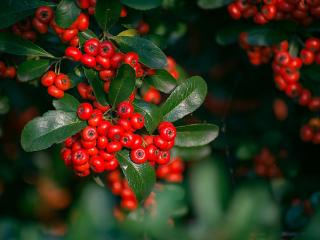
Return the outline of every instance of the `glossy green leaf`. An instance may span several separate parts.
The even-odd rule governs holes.
[[[17,72],[17,76],[19,80],[19,81],[24,82],[32,80],[37,78],[41,76],[49,69],[53,62],[47,59],[39,59],[37,60],[28,60],[22,63],[18,66]]]
[[[147,10],[152,9],[158,7],[162,4],[162,0],[121,0],[122,3],[127,6],[134,9],[141,10]]]
[[[288,39],[288,38],[287,34],[283,31],[281,30],[277,30],[269,26],[267,27],[262,27],[251,29],[247,31],[248,35],[248,40],[247,40],[250,45],[264,46],[268,46],[279,43],[284,40]]]
[[[96,6],[95,17],[99,25],[102,29],[103,31],[107,31],[114,23],[116,23],[120,15],[121,9],[121,5],[119,0],[97,0]]]
[[[56,110],[61,110],[67,112],[76,112],[78,107],[80,103],[79,102],[76,98],[69,94],[65,93],[63,98],[55,100],[53,100],[53,106],[54,106]]]
[[[63,28],[68,28],[77,18],[80,14],[81,10],[76,3],[76,1],[74,0],[62,0],[58,5],[55,14],[55,20],[58,25]]]
[[[218,135],[219,129],[216,125],[212,124],[208,124],[204,123],[206,124],[195,124],[183,126],[176,127],[177,133],[177,135],[175,141],[175,146],[185,147],[189,147],[202,146],[207,144],[213,141]]]
[[[98,38],[94,32],[92,30],[88,29],[88,30],[80,32],[79,33],[79,40],[81,45],[85,44],[83,43],[90,39],[93,38]]]
[[[43,57],[54,58],[54,56],[43,49],[39,46],[35,44],[30,41],[23,39],[22,38],[7,32],[0,32],[0,52],[3,52],[16,55],[29,56],[36,56]]]
[[[148,103],[141,100],[136,99],[133,103],[135,111],[140,113],[144,116],[145,120],[145,126],[147,130],[150,134],[152,134],[162,120],[162,116],[159,107],[153,104]]]
[[[150,76],[148,76],[143,80],[147,83],[153,86],[160,91],[168,94],[169,93],[177,86],[177,82],[175,78],[173,78],[171,74],[169,74],[166,70],[158,69],[160,70],[156,70],[155,74]]]
[[[109,104],[107,98],[107,96],[103,89],[103,82],[99,77],[97,71],[90,69],[84,67],[84,73],[90,85],[92,86],[93,90],[93,91],[98,102],[104,106],[108,105]]]
[[[213,9],[222,7],[232,2],[232,0],[198,0],[198,3],[199,7],[203,8],[204,9]]]
[[[180,157],[185,161],[196,161],[204,159],[204,158],[209,156],[211,153],[211,147],[207,145],[203,146],[193,147],[179,147],[175,146],[175,147],[171,149],[171,157]]]
[[[79,120],[76,113],[72,112],[66,112],[58,110],[59,111],[50,111],[46,113],[41,117],[38,117],[30,121],[24,128],[22,132],[21,140],[21,144],[24,150],[28,152],[37,151],[42,150],[48,148],[54,144],[59,143],[71,136],[75,134],[81,130],[86,127],[87,123]]]
[[[120,102],[127,100],[132,93],[135,87],[135,72],[133,68],[129,65],[125,64],[123,64],[119,69],[116,77],[111,81],[109,93],[109,100],[111,104],[111,105],[114,109]]]
[[[164,69],[167,64],[167,60],[165,55],[159,47],[157,46],[152,42],[146,39],[139,37],[117,36],[111,38],[114,40],[120,49],[122,51],[126,53],[132,51],[136,52],[139,56],[139,61],[145,65],[151,68],[156,69]]]
[[[155,174],[154,168],[148,163],[142,164],[136,164],[132,162],[129,156],[129,151],[124,150],[117,153],[117,158],[121,168],[128,182],[130,187],[133,191],[139,201],[141,201],[148,196],[151,191],[156,179]]]
[[[207,87],[206,83],[202,78],[198,76],[194,76],[182,82],[171,94],[164,103],[161,108],[165,121],[173,122],[180,119],[199,108],[203,102],[206,96],[207,92]]]
[[[4,0],[0,2],[2,5],[0,11],[0,29],[2,29],[8,27],[17,22],[31,15],[33,15],[36,9],[41,6],[49,6],[53,7],[57,4],[50,2],[38,0],[31,0],[33,1],[23,0],[16,1],[10,0]]]

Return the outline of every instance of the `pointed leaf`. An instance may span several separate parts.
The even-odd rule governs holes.
[[[144,116],[145,120],[145,126],[147,130],[150,134],[152,134],[162,120],[162,116],[159,107],[153,104],[148,103],[141,100],[136,99],[133,103],[135,111],[140,113]]]
[[[166,70],[158,69],[160,70],[156,70],[156,72],[154,75],[148,76],[144,79],[144,81],[153,86],[160,91],[168,94],[169,93],[177,86],[177,82],[175,78],[173,78],[171,74],[169,74]]]
[[[102,29],[103,31],[107,31],[113,24],[117,22],[117,21],[120,16],[121,9],[121,5],[119,0],[97,0],[96,6],[95,17],[99,25]]]
[[[124,150],[117,153],[117,158],[121,168],[128,182],[130,187],[133,191],[137,197],[138,201],[141,201],[149,195],[156,180],[154,168],[148,163],[142,164],[136,164],[132,162],[129,156],[129,151]]]
[[[108,105],[109,104],[107,98],[107,96],[103,89],[103,81],[99,78],[98,74],[95,70],[86,68],[83,68],[84,70],[85,75],[93,89],[93,91],[98,102],[104,106]]]
[[[38,56],[43,57],[54,58],[54,56],[43,49],[39,46],[35,44],[30,41],[26,40],[7,32],[0,32],[0,51],[3,52],[16,55],[29,56]]]
[[[114,108],[121,102],[128,99],[135,87],[135,73],[132,67],[126,64],[123,64],[119,69],[116,77],[111,81],[109,93],[109,100],[111,104],[112,107]]]
[[[147,10],[152,9],[158,7],[162,4],[162,0],[121,0],[122,3],[127,6],[134,9],[141,10]]]
[[[76,3],[76,1],[72,0],[62,0],[57,7],[55,14],[55,20],[58,25],[63,28],[68,28],[77,18],[80,14],[81,10]]]
[[[165,55],[159,47],[157,46],[152,42],[146,39],[138,37],[119,36],[112,37],[112,39],[116,42],[119,47],[121,51],[125,52],[125,53],[133,51],[137,53],[139,56],[139,61],[145,65],[151,68],[156,69],[164,69],[167,64],[167,60]]]
[[[170,153],[172,158],[173,158],[177,156],[182,158],[184,162],[185,161],[196,161],[201,160],[211,154],[211,150],[210,146],[206,145],[202,146],[194,147],[179,147],[175,146],[174,149],[173,147]]]
[[[22,63],[18,66],[17,75],[19,81],[24,82],[32,80],[37,78],[41,76],[49,69],[53,62],[47,59],[40,59],[38,60],[28,60]]]
[[[206,83],[202,78],[198,76],[194,76],[182,82],[171,94],[161,108],[165,121],[173,122],[180,119],[199,108],[203,102],[207,93],[207,87]]]
[[[22,132],[21,141],[22,146],[25,151],[29,152],[42,150],[48,148],[54,144],[61,142],[67,138],[75,134],[81,130],[86,127],[87,123],[79,120],[76,113],[72,112],[66,112],[58,110],[59,111],[50,111],[46,113],[41,117],[38,117],[30,121],[24,128]]]
[[[63,98],[56,100],[53,101],[53,106],[54,106],[56,110],[61,110],[67,112],[77,112],[78,107],[80,103],[79,102],[76,98],[69,94],[65,93]]]

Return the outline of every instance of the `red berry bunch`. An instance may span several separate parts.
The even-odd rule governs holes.
[[[89,15],[94,15],[95,11],[96,4],[96,0],[77,0],[77,3],[80,8],[84,10],[87,10]]]
[[[298,100],[299,104],[302,106],[306,106],[312,111],[320,111],[320,98],[312,95],[311,91],[303,86],[299,83],[300,77],[300,69],[305,65],[320,64],[320,39],[318,39],[313,37],[306,40],[304,48],[300,52],[299,56],[296,57],[291,55],[288,51],[288,45],[283,45],[275,52],[275,56],[273,61],[272,66],[274,73],[274,79],[279,89],[283,91],[290,97]]]
[[[254,165],[255,173],[259,176],[271,178],[277,177],[281,177],[282,174],[281,173],[279,168],[276,164],[276,157],[272,154],[268,148],[263,148],[259,154],[255,157],[254,161]]]
[[[157,168],[156,173],[156,174],[159,179],[163,179],[167,181],[168,182],[178,183],[182,182],[183,178],[183,174],[185,166],[184,162],[183,161],[180,157],[175,157],[170,163],[166,165],[162,165]]]
[[[55,72],[50,70],[51,71],[46,72],[41,78],[41,84],[45,87],[47,87],[48,94],[56,98],[62,98],[64,95],[64,91],[67,91],[71,86],[71,81],[69,77],[65,74],[59,73],[61,74],[56,74]]]
[[[311,142],[315,144],[320,144],[320,119],[318,118],[311,118],[308,122],[301,127],[300,132],[301,139],[306,142]]]
[[[53,19],[50,24],[52,28],[54,31],[64,43],[68,43],[71,46],[75,47],[79,46],[79,41],[78,32],[87,30],[89,26],[89,16],[83,13],[80,13],[80,14],[76,20],[72,23],[70,27],[66,29],[62,28],[56,24],[55,20]]]
[[[229,14],[233,19],[238,20],[242,18],[248,19],[249,18],[253,18],[253,21],[257,24],[265,24],[273,20],[277,21],[282,20],[293,20],[302,24],[307,25],[311,24],[314,20],[320,18],[320,2],[307,0],[308,1],[290,0],[260,0],[256,1],[246,0],[237,0],[228,5],[228,10]]]
[[[8,66],[2,61],[0,61],[0,80],[1,78],[5,79],[3,78],[8,78],[12,79],[15,78],[16,74],[16,68],[12,66]]]

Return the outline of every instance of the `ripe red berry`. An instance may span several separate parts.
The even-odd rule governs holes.
[[[280,65],[283,66],[287,66],[289,64],[290,60],[290,56],[288,52],[284,51],[280,51],[276,53],[275,58],[275,62]]]
[[[116,142],[112,141],[114,142],[110,142],[107,146],[106,148],[108,153],[114,153],[120,151],[122,148],[122,146],[120,142]]]
[[[93,108],[91,104],[89,103],[81,103],[78,107],[77,111],[78,117],[82,120],[87,120],[91,117],[93,110]]]
[[[137,134],[133,134],[133,137],[132,142],[130,146],[131,149],[135,149],[141,147],[143,142],[143,140],[141,136]]]
[[[134,67],[138,64],[139,60],[139,57],[137,53],[133,52],[129,52],[125,54],[124,58],[124,62],[128,64],[133,67]]]
[[[158,148],[155,145],[151,144],[147,146],[145,150],[146,150],[147,158],[150,161],[156,161],[157,157],[158,159],[159,152]]]
[[[78,48],[74,47],[70,46],[72,47],[67,47],[65,51],[65,56],[69,58],[74,61],[80,61],[82,56],[82,54],[80,50]]]
[[[105,170],[104,161],[102,157],[97,155],[96,156],[92,156],[90,159],[90,165],[93,171],[97,173],[100,173],[104,171]]]
[[[61,90],[55,86],[54,85],[50,85],[52,86],[49,86],[47,90],[48,94],[54,97],[60,99],[58,98],[63,98],[64,94],[64,92],[65,91]]]
[[[151,88],[145,92],[143,96],[143,100],[147,102],[155,104],[159,104],[161,100],[161,95],[159,91],[154,88]]]
[[[32,24],[35,30],[37,30],[39,33],[44,34],[48,32],[48,25],[47,25],[39,20],[38,18],[33,18],[32,20]]]
[[[314,135],[313,131],[311,127],[307,125],[305,125],[301,128],[300,133],[300,135],[302,140],[308,142],[306,141],[311,141],[313,139]]]
[[[96,139],[97,137],[97,133],[96,128],[89,126],[88,126],[82,130],[82,134],[81,135],[83,140],[88,141],[92,141]]]
[[[106,69],[99,72],[99,74],[100,79],[102,79],[104,81],[110,81],[112,77],[113,78],[115,75],[115,71],[111,69]]]
[[[76,151],[75,151],[72,156],[72,161],[74,165],[82,165],[86,163],[87,161],[88,163],[89,157],[85,150],[81,149],[80,149]]]
[[[311,65],[314,61],[315,57],[314,53],[310,50],[306,49],[302,49],[300,53],[300,55],[302,62],[306,65]]]
[[[97,131],[99,136],[107,136],[107,134],[110,126],[111,128],[112,124],[108,121],[106,120],[102,120],[99,125],[98,124]]]
[[[72,152],[71,150],[67,148],[63,148],[61,151],[61,157],[63,160],[66,166],[71,166],[72,164]]]
[[[81,176],[85,176],[87,174],[87,170],[90,174],[90,166],[88,162],[84,163],[86,164],[80,165],[75,165],[73,166],[73,170],[77,172],[77,174],[81,174]]]
[[[277,9],[275,5],[264,5],[261,10],[261,11],[263,15],[267,20],[271,20],[275,18],[277,13]]]
[[[50,7],[46,6],[42,6],[40,7],[36,10],[35,17],[40,21],[43,23],[48,24],[52,19],[54,14],[52,9]]]
[[[114,53],[111,59],[111,64],[112,68],[116,69],[119,68],[123,60],[123,54],[119,52],[115,52],[117,53]]]
[[[96,65],[96,61],[95,57],[87,54],[83,54],[81,60],[82,64],[89,68],[94,68]]]
[[[71,83],[70,79],[67,75],[63,74],[58,74],[55,79],[55,82],[54,83],[57,88],[63,91],[65,91],[69,89],[70,89],[71,85]]]
[[[76,29],[68,29],[64,31],[63,30],[62,39],[63,41],[68,42],[72,40],[72,39],[78,35],[78,30]]]
[[[132,128],[137,130],[143,128],[144,126],[144,116],[139,113],[133,113],[130,118],[130,123],[132,127]]]
[[[306,40],[305,44],[305,48],[313,52],[319,51],[320,49],[320,40],[316,38],[310,38]]]
[[[305,89],[303,90],[302,90],[299,100],[299,104],[302,106],[306,106],[310,103],[311,99],[311,94],[309,90]]]
[[[163,139],[163,138],[159,136],[155,136],[154,139],[154,143],[159,149],[163,150],[167,148],[168,144],[168,142]]]
[[[233,19],[238,20],[241,18],[241,12],[237,5],[232,3],[233,4],[229,4],[228,7],[228,11],[230,15]]]
[[[82,9],[86,9],[90,7],[90,1],[88,0],[77,0],[77,2],[78,6]]]
[[[147,156],[144,148],[137,148],[133,150],[130,153],[131,160],[135,163],[140,164],[142,164],[146,162],[147,160]]]
[[[108,143],[108,139],[106,137],[102,136],[100,136],[99,138],[98,136],[97,143],[97,147],[100,149],[105,149],[107,147]]]
[[[125,119],[131,117],[134,111],[134,107],[133,106],[130,102],[126,101],[119,103],[117,107],[117,114],[120,118],[124,118]]]
[[[95,38],[92,38],[88,40],[84,43],[84,52],[91,56],[96,56],[99,52],[100,44],[99,40]]]
[[[131,126],[130,121],[127,119],[119,119],[117,123],[117,125],[121,126],[124,130],[124,131],[128,131],[132,132],[133,130]]]
[[[75,38],[71,38],[73,39],[69,42],[70,46],[74,47],[78,47],[80,42],[79,37],[77,36],[73,37]]]
[[[81,139],[81,144],[83,148],[88,149],[93,148],[97,145],[97,141],[96,140],[90,141],[88,141]]]
[[[76,21],[77,27],[79,31],[84,31],[88,29],[89,27],[89,18],[86,14],[82,13],[81,12]]]
[[[100,44],[99,55],[106,58],[110,58],[114,55],[115,51],[115,49],[113,45],[110,41],[105,41]]]
[[[121,126],[115,125],[114,126],[110,126],[108,130],[107,137],[108,135],[108,138],[114,141],[119,141],[124,132],[123,128]]]
[[[54,83],[56,76],[55,72],[51,71],[48,71],[48,72],[44,74],[41,78],[41,84],[46,87],[48,87],[54,84]]]
[[[133,134],[129,132],[127,132],[123,134],[122,135],[120,139],[120,141],[122,145],[123,146],[127,148],[131,148],[133,138]]]
[[[96,127],[100,124],[103,119],[103,115],[102,111],[98,109],[94,109],[92,112],[92,113],[89,119],[88,120],[88,124],[91,126]]]
[[[104,167],[105,165],[105,170],[110,171],[114,171],[112,170],[118,169],[116,168],[120,165],[119,164],[116,158],[112,158],[114,159],[110,161],[106,161]]]
[[[170,159],[170,153],[167,151],[161,151],[157,159],[156,158],[156,162],[160,165],[166,164],[169,163]]]
[[[106,58],[99,55],[97,57],[96,55],[96,60],[97,66],[101,66],[102,69],[100,70],[104,69],[106,69],[110,68],[111,64],[110,58]]]
[[[160,136],[165,140],[168,141],[174,140],[176,136],[176,128],[171,124],[166,124],[166,122],[161,124],[160,124],[159,128],[158,128]]]
[[[93,156],[97,155],[99,151],[98,150],[96,147],[91,147],[93,148],[86,149],[86,151],[89,156]]]
[[[110,161],[114,159],[115,155],[113,153],[109,153],[104,150],[100,150],[99,153],[99,154],[104,160],[105,161]]]

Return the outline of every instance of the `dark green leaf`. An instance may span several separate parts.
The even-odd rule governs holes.
[[[202,146],[207,144],[214,140],[218,135],[219,129],[216,125],[210,124],[191,124],[193,125],[180,126],[176,128],[177,132],[177,135],[175,140],[175,144],[176,146],[185,147],[189,147]]]
[[[154,168],[148,163],[142,164],[136,164],[132,162],[129,156],[129,151],[124,150],[117,153],[117,158],[121,168],[125,176],[128,181],[130,187],[133,191],[139,201],[141,201],[148,196],[151,191],[156,179],[155,174]]]
[[[303,78],[317,82],[320,82],[320,66],[315,64],[313,65],[304,67],[300,70]]]
[[[146,77],[144,81],[153,86],[160,91],[168,94],[169,93],[177,86],[177,81],[165,70],[163,70],[159,69],[161,70],[156,70],[156,72],[154,75]]]
[[[77,18],[80,14],[81,10],[76,3],[76,1],[74,0],[62,0],[57,7],[55,14],[55,20],[58,25],[63,28],[68,28]]]
[[[81,82],[85,81],[85,77],[83,73],[77,69],[74,71],[70,72],[67,74],[71,81],[71,87],[75,87]]]
[[[199,7],[203,8],[204,9],[213,9],[222,7],[232,2],[232,0],[198,0],[198,3]]]
[[[151,135],[153,132],[157,127],[161,121],[162,119],[162,117],[160,109],[156,105],[145,102],[141,100],[136,99],[133,104],[134,105],[135,111],[140,113],[144,116],[145,120],[145,126],[147,130]]]
[[[236,43],[238,42],[239,36],[240,33],[248,30],[249,28],[248,26],[242,23],[233,24],[233,25],[225,27],[216,34],[216,42],[221,45],[227,45],[231,44]]]
[[[38,0],[34,0],[30,1],[26,0],[13,1],[7,0],[3,0],[5,1],[1,1],[2,7],[1,5],[0,14],[0,29],[2,29],[8,27],[17,22],[31,15],[33,15],[36,9],[41,6],[48,6],[55,7],[55,3]]]
[[[121,0],[122,3],[127,6],[134,9],[141,10],[147,10],[158,7],[162,4],[162,0]]]
[[[95,17],[100,27],[101,27],[103,31],[107,31],[114,23],[116,23],[120,15],[121,9],[121,5],[119,1],[120,0],[97,0],[96,6]]]
[[[109,93],[109,100],[111,104],[111,105],[114,109],[120,102],[127,100],[132,93],[135,87],[135,74],[134,70],[129,66],[131,65],[123,64],[119,69],[116,77],[111,81]]]
[[[251,45],[264,46],[268,46],[279,43],[284,40],[288,38],[287,34],[282,31],[278,30],[275,29],[269,26],[270,27],[264,27],[251,29],[247,31],[248,35],[248,43]]]
[[[31,42],[32,41],[25,40],[19,37],[7,32],[0,32],[0,51],[3,52],[16,55],[29,56],[36,56],[54,58],[54,56],[43,49],[39,46]]]
[[[87,123],[79,120],[76,113],[72,112],[66,112],[58,110],[59,111],[50,111],[46,113],[41,117],[38,117],[29,122],[24,128],[22,132],[21,140],[21,144],[24,150],[28,152],[37,151],[42,150],[48,148],[54,144],[61,142],[66,139],[66,138],[75,134],[81,130],[86,127]]]
[[[111,39],[116,42],[119,47],[121,51],[125,52],[125,53],[133,51],[137,53],[139,56],[139,61],[145,65],[151,68],[156,69],[164,69],[167,64],[167,60],[165,54],[161,51],[162,50],[158,47],[152,42],[146,39],[138,37],[118,36],[116,36]]]
[[[63,98],[56,100],[53,101],[53,106],[54,106],[56,110],[61,110],[67,112],[76,112],[78,107],[80,103],[79,102],[76,98],[69,94],[67,94],[65,93]]]
[[[206,145],[205,146],[193,147],[179,147],[175,146],[171,151],[171,155],[172,157],[176,157],[176,156],[180,157],[185,161],[190,161],[188,160],[195,161],[201,160],[204,158],[210,155],[211,154],[211,150],[210,146]]]
[[[92,38],[98,38],[94,32],[89,29],[88,30],[80,32],[79,31],[79,36],[80,44],[83,45],[85,41],[86,41]]]
[[[24,82],[32,80],[41,76],[49,69],[52,64],[52,63],[50,60],[46,59],[41,59],[37,60],[28,60],[22,63],[18,66],[17,75],[19,81]]]
[[[104,106],[108,105],[109,104],[107,98],[107,96],[103,89],[103,81],[99,78],[98,74],[95,70],[86,68],[83,68],[84,70],[85,75],[93,89],[93,91],[98,102]]]
[[[182,118],[188,114],[194,111],[201,106],[206,96],[207,92],[207,87],[206,83],[202,78],[198,76],[194,76],[182,82],[171,94],[166,101],[162,106],[162,111],[165,121],[173,122]]]

